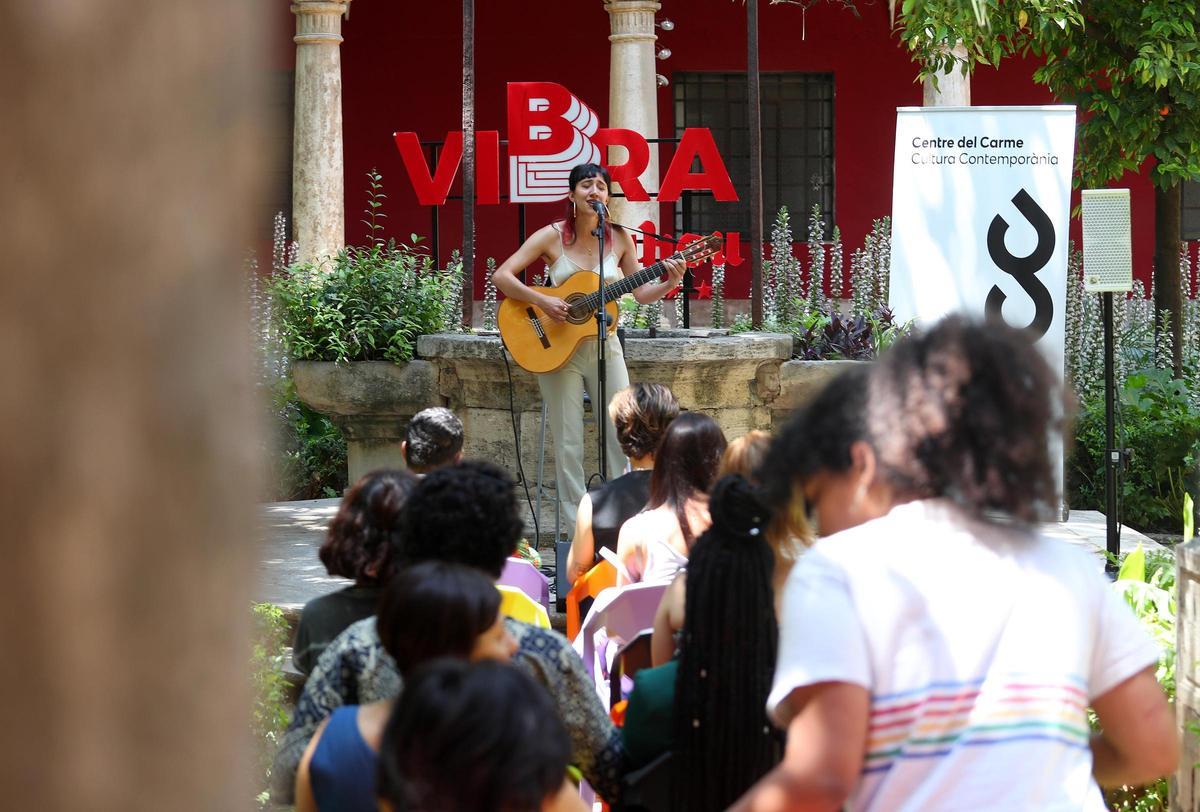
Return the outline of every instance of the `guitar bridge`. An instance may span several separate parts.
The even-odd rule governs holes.
[[[544,349],[550,349],[550,342],[542,326],[540,321],[532,307],[526,308],[530,322]]]

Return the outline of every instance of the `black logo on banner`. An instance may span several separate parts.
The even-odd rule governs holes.
[[[1014,257],[1005,246],[1005,236],[1010,224],[998,214],[992,219],[987,236],[988,255],[1000,270],[1012,276],[1033,301],[1036,314],[1027,329],[1034,340],[1040,339],[1049,329],[1053,315],[1053,303],[1050,293],[1036,275],[1049,260],[1054,250],[1056,237],[1051,219],[1023,187],[1012,199],[1014,206],[1029,222],[1036,232],[1037,243],[1033,251],[1026,257]],[[993,286],[986,299],[985,314],[989,320],[1003,321],[1001,311],[1007,295],[997,286]]]

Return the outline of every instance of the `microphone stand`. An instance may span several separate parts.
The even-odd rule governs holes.
[[[597,373],[598,389],[597,398],[593,400],[593,413],[596,420],[598,439],[598,455],[599,477],[601,483],[607,482],[607,460],[606,456],[607,422],[606,374],[607,370],[607,309],[605,271],[605,223],[607,211],[603,204],[596,201],[592,206],[598,217],[597,227],[592,233],[597,237],[599,250],[598,283],[599,305],[596,314],[598,344],[597,351]]]

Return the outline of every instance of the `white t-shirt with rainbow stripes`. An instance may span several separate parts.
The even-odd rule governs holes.
[[[870,724],[862,777],[848,807],[853,810],[1006,810],[1104,810],[1100,792],[1092,777],[1087,708],[1090,701],[1158,660],[1159,651],[1103,575],[1100,557],[1070,543],[971,518],[947,500],[928,500],[899,505],[886,516],[819,541],[797,564],[784,587],[778,662],[767,711],[781,724],[791,717],[785,701],[794,688],[836,680],[861,685],[871,692]]]

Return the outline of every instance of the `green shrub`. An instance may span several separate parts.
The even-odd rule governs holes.
[[[347,445],[342,433],[328,417],[313,410],[299,400],[290,378],[277,383],[274,389],[270,421],[272,429],[269,480],[272,489],[264,497],[272,501],[286,501],[340,497],[347,486]]]
[[[1176,678],[1176,573],[1174,556],[1157,552],[1148,556],[1140,546],[1122,560],[1114,588],[1122,594],[1162,653],[1156,676],[1169,701],[1174,702]],[[1164,777],[1144,787],[1123,787],[1104,792],[1108,809],[1134,812],[1167,812],[1169,779]]]
[[[288,725],[287,680],[284,675],[285,648],[288,643],[289,625],[280,608],[269,603],[253,604],[254,635],[250,661],[250,670],[254,700],[252,715],[252,727],[258,766],[257,775],[262,777],[261,792],[256,798],[258,808],[265,808],[268,801],[267,788],[272,760],[278,745],[278,739]]]
[[[1147,369],[1130,374],[1120,393],[1117,447],[1132,449],[1132,456],[1122,474],[1118,495],[1120,516],[1123,522],[1146,531],[1180,532],[1183,501],[1186,490],[1195,488],[1200,462],[1200,410],[1184,382],[1172,379],[1169,370]],[[1083,399],[1075,430],[1075,445],[1069,469],[1072,507],[1105,509],[1104,477],[1104,404],[1102,394],[1092,394]]]
[[[361,247],[348,247],[327,261],[298,264],[275,277],[271,285],[281,337],[290,359],[341,362],[382,360],[405,362],[413,358],[417,336],[444,331],[460,287],[457,272],[433,269],[429,255],[408,246],[392,242]]]

